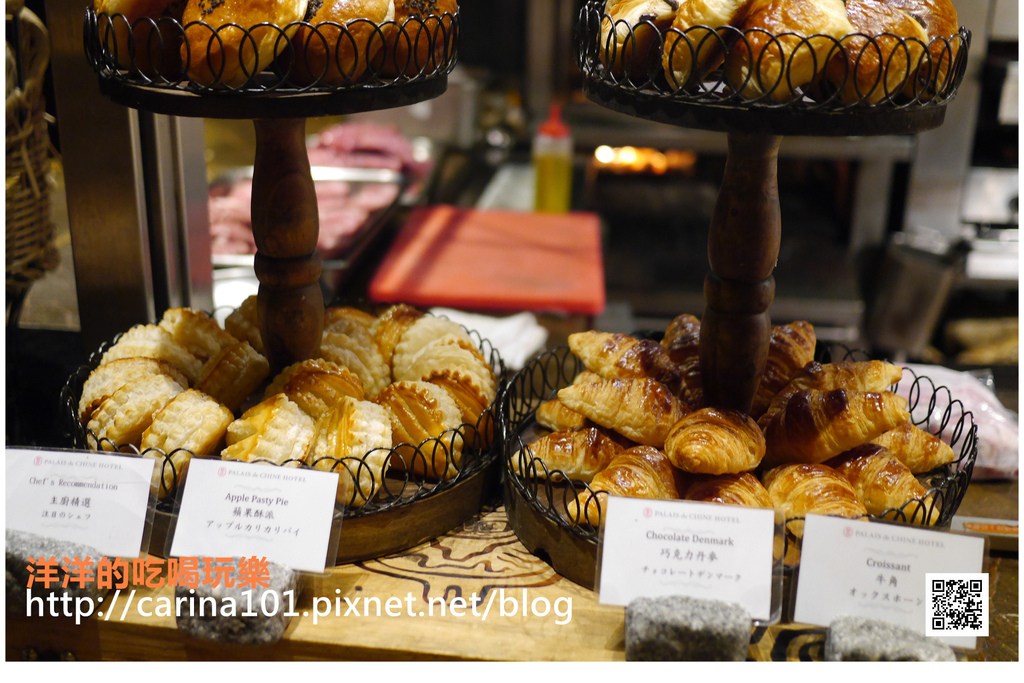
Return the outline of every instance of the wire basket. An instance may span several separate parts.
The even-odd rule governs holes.
[[[37,16],[26,8],[21,8],[8,18],[8,24],[16,38],[16,45],[7,44],[6,143],[6,188],[5,192],[6,250],[6,287],[8,302],[25,293],[32,283],[57,266],[58,254],[53,242],[55,229],[51,216],[51,189],[49,180],[51,149],[47,125],[43,87],[49,60],[49,38],[47,30]]]
[[[603,491],[595,492],[587,483],[571,479],[559,470],[551,470],[531,453],[529,443],[545,432],[535,421],[536,408],[543,402],[554,397],[559,389],[572,383],[574,377],[585,369],[581,361],[565,346],[538,355],[509,380],[502,409],[506,504],[526,508],[515,512],[513,524],[519,534],[526,526],[533,537],[524,542],[550,559],[558,571],[585,583],[593,580],[593,563],[596,558],[599,529],[587,523],[583,510],[597,511],[598,518],[608,494]],[[953,448],[957,456],[954,461],[920,477],[928,490],[927,498],[909,500],[900,507],[866,519],[916,525],[929,518],[938,527],[948,526],[962,500],[971,477],[977,454],[977,430],[972,413],[943,386],[937,386],[926,376],[919,377],[905,368],[902,383],[907,383],[908,410],[915,425],[934,434],[940,434]],[[863,353],[844,351],[841,360],[865,360]],[[589,568],[559,566],[559,562],[578,565],[581,557],[590,562]],[[819,362],[830,362],[834,353],[825,348],[819,356]],[[586,502],[575,507],[575,514],[569,512],[571,504],[583,494]],[[787,547],[784,555],[792,558],[798,549]],[[560,557],[559,543],[572,558]],[[787,529],[803,519],[787,519]],[[787,546],[795,540],[792,534],[787,534]],[[515,520],[525,520],[519,527]]]
[[[247,28],[231,22],[217,28],[201,20],[183,24],[172,17],[144,17],[132,22],[124,15],[87,10],[84,29],[84,42],[87,58],[101,79],[143,87],[207,94],[314,93],[366,90],[427,80],[450,73],[458,58],[459,14],[412,16],[401,22],[391,21],[378,24],[361,18],[344,23],[295,21],[282,27],[266,21]]]
[[[269,465],[334,471],[343,477],[348,476],[352,485],[347,498],[339,499],[335,523],[342,521],[342,533],[352,530],[353,522],[388,512],[411,507],[423,501],[437,498],[495,469],[500,453],[496,413],[504,391],[504,362],[496,348],[476,331],[467,330],[498,378],[496,398],[482,413],[475,424],[463,424],[416,444],[396,444],[389,450],[377,449],[360,458],[323,458],[312,464],[294,460],[281,463],[258,461]],[[186,478],[188,462],[195,456],[216,459],[220,456],[197,456],[187,451],[165,452],[159,449],[140,450],[136,446],[117,444],[96,436],[79,420],[79,404],[85,382],[93,370],[98,367],[105,352],[119,340],[119,336],[103,344],[70,376],[61,392],[61,411],[65,438],[71,447],[78,450],[104,450],[148,457],[157,460],[158,493],[157,514],[172,515],[177,497]],[[370,476],[368,460],[373,456],[380,456],[390,466],[379,484]]]
[[[773,33],[764,30],[700,25],[681,30],[649,16],[632,23],[605,14],[603,0],[589,0],[581,10],[576,27],[576,61],[583,74],[586,94],[603,105],[639,116],[692,127],[718,129],[735,125],[756,130],[774,126],[777,132],[807,135],[897,133],[940,125],[942,110],[955,96],[965,71],[971,34],[966,28],[951,36],[927,40],[888,33],[877,35],[855,33],[839,37],[819,34]]]

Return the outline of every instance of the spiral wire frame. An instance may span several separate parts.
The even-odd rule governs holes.
[[[363,90],[417,82],[449,74],[458,60],[459,13],[406,18],[403,22],[390,21],[377,24],[366,19],[356,19],[346,23],[297,21],[284,26],[266,22],[250,26],[228,23],[216,28],[200,20],[184,24],[170,17],[144,17],[132,22],[124,15],[87,10],[84,27],[84,46],[87,59],[101,79],[137,86],[203,94],[287,92],[291,93]],[[224,75],[229,61],[222,56],[228,38],[239,42],[237,59],[244,77],[240,82],[225,82]],[[271,58],[261,60],[257,46],[270,33],[274,47]],[[323,47],[329,58],[310,60],[308,50],[296,50],[296,39],[304,42],[297,47]],[[213,79],[197,79],[188,67],[197,63],[211,74]],[[186,34],[198,32],[205,37],[189,39]],[[307,55],[301,62],[296,55]]]
[[[585,482],[572,480],[559,470],[549,468],[531,452],[529,444],[536,426],[535,413],[538,406],[555,395],[558,389],[569,385],[577,374],[585,369],[581,361],[565,346],[536,356],[508,381],[502,411],[506,427],[502,440],[506,484],[513,487],[534,511],[580,539],[597,544],[599,530],[586,522],[595,510],[599,513],[608,494],[603,491],[595,491]],[[943,386],[936,386],[930,378],[916,375],[905,367],[903,383],[910,377],[908,407],[915,425],[934,434],[942,434],[958,454],[954,461],[925,475],[927,494],[925,498],[909,500],[899,508],[884,511],[881,515],[864,517],[872,520],[922,525],[924,520],[934,519],[932,526],[947,527],[962,500],[971,477],[977,455],[977,430],[972,413]],[[841,360],[865,360],[866,356],[860,352],[844,351]],[[584,503],[576,508],[575,514],[569,512],[571,503],[582,495]],[[830,362],[831,354],[826,348],[818,362]],[[790,518],[787,527],[803,518]]]
[[[475,330],[467,330],[493,369],[498,380],[497,396],[474,424],[465,423],[417,444],[394,444],[390,450],[375,449],[362,457],[323,458],[314,463],[292,460],[281,463],[258,459],[253,462],[277,466],[333,471],[350,478],[352,492],[349,497],[336,501],[345,508],[342,516],[346,519],[364,516],[409,504],[452,488],[483,470],[498,459],[500,453],[496,413],[503,399],[505,366],[498,350]],[[198,456],[183,449],[167,452],[157,448],[141,451],[133,445],[116,444],[105,438],[99,438],[79,420],[79,402],[85,382],[91,372],[99,366],[104,353],[120,339],[120,333],[112,341],[103,343],[69,378],[61,392],[61,408],[65,438],[73,449],[116,452],[157,459],[160,472],[157,511],[173,513],[174,502],[186,473],[178,470],[174,456],[179,453],[187,456],[186,463],[193,457],[219,459],[216,455]],[[389,458],[386,474],[377,486],[366,461],[373,454],[382,452]],[[402,467],[392,466],[396,462],[402,463]]]
[[[897,111],[944,106],[954,98],[965,71],[971,34],[965,27],[950,37],[936,37],[928,42],[889,33],[877,35],[853,33],[839,39],[821,34],[805,36],[790,32],[773,34],[763,29],[740,30],[734,27],[693,26],[684,30],[659,28],[650,17],[635,23],[613,19],[603,11],[604,0],[589,0],[580,11],[575,38],[577,64],[587,80],[627,93],[649,96],[667,103],[714,105],[727,108],[833,112],[873,110]],[[667,74],[665,64],[692,64],[711,63],[704,71],[693,67],[682,81],[673,73]],[[813,78],[794,78],[796,60],[810,59]],[[766,68],[773,59],[783,62],[778,70]],[[868,71],[870,63],[877,61],[879,68]],[[766,78],[765,71],[776,74]]]

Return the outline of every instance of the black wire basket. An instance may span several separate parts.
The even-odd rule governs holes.
[[[398,551],[449,530],[437,528],[433,519],[422,520],[424,532],[417,536],[412,529],[392,541],[380,528],[388,513],[400,513],[408,526],[408,514],[421,504],[445,497],[457,498],[467,488],[466,499],[456,505],[474,513],[472,500],[487,496],[500,477],[497,411],[505,389],[505,365],[497,349],[474,330],[467,330],[497,377],[496,397],[473,424],[465,423],[416,444],[400,443],[389,449],[375,449],[362,457],[322,458],[313,463],[290,459],[280,463],[263,460],[253,460],[260,464],[332,471],[350,479],[350,494],[337,501],[335,523],[342,526],[342,546],[339,551],[339,563],[364,559]],[[70,376],[61,392],[60,402],[65,439],[71,449],[108,451],[151,458],[157,461],[157,522],[166,531],[169,517],[173,515],[178,497],[187,477],[187,464],[194,456],[219,460],[219,455],[198,456],[182,449],[169,452],[156,448],[141,450],[133,444],[118,444],[96,436],[79,418],[79,405],[84,385],[90,374],[99,366],[104,353],[120,339],[121,333],[109,342],[105,342]],[[384,460],[386,475],[375,477],[367,461],[376,456]],[[160,533],[155,535],[154,552],[162,552]],[[348,537],[359,537],[354,547],[346,548]],[[369,527],[360,529],[363,520]]]
[[[614,19],[604,11],[604,0],[587,0],[578,17],[575,40],[577,65],[583,73],[585,94],[599,104],[637,116],[695,128],[765,130],[780,134],[833,135],[904,133],[940,126],[946,106],[954,97],[965,72],[972,33],[962,26],[955,35],[925,40],[888,33],[876,35],[854,33],[839,37],[820,34],[773,33],[760,29],[697,25],[682,30],[651,16],[641,17],[635,22]]]
[[[594,582],[599,529],[587,523],[583,509],[599,518],[607,492],[595,492],[587,483],[569,478],[560,470],[551,470],[531,453],[529,444],[546,431],[535,422],[536,408],[572,382],[574,377],[585,369],[582,362],[565,346],[535,356],[508,381],[501,412],[506,507],[512,527],[527,548],[553,565],[555,570],[582,585],[591,586]],[[928,490],[926,498],[909,500],[902,507],[864,518],[892,523],[917,524],[930,519],[934,527],[947,527],[964,497],[977,456],[977,430],[972,413],[943,386],[937,386],[926,376],[917,376],[906,367],[900,384],[907,383],[908,410],[915,425],[931,433],[943,435],[958,457],[950,463],[918,477]],[[819,362],[829,362],[834,357],[841,360],[866,360],[863,353],[823,347],[818,355]],[[795,534],[788,533],[782,554],[788,564],[797,561],[799,551]],[[793,518],[786,521],[787,532],[803,519]],[[570,507],[582,495],[586,502]]]

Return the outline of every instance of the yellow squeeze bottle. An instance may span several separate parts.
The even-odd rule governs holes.
[[[560,104],[552,104],[546,121],[540,125],[533,140],[532,157],[535,176],[535,210],[539,212],[565,213],[570,210],[572,193],[573,153],[573,143],[570,130],[562,120]]]

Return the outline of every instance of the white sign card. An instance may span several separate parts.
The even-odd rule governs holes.
[[[6,449],[6,528],[93,547],[105,556],[131,558],[139,556],[151,527],[152,509],[150,502],[154,460],[120,454],[54,450]]]
[[[332,524],[339,474],[333,472],[197,458],[191,461],[187,480],[182,495],[170,551],[174,557],[261,557],[299,571],[324,572],[331,541]]]
[[[767,623],[779,617],[773,606],[773,589],[782,575],[774,570],[773,549],[777,525],[775,510],[697,502],[650,500],[609,496],[603,503],[604,528],[601,542],[598,585],[601,604],[626,605],[636,597],[660,597],[676,595],[738,603],[746,609],[754,620]]]
[[[885,621],[909,628],[924,635],[927,624],[927,573],[981,573],[985,550],[983,538],[898,525],[809,514],[805,521],[793,617],[794,621],[825,626],[840,615],[857,616]],[[974,639],[967,637],[943,637],[951,645],[974,648]]]

